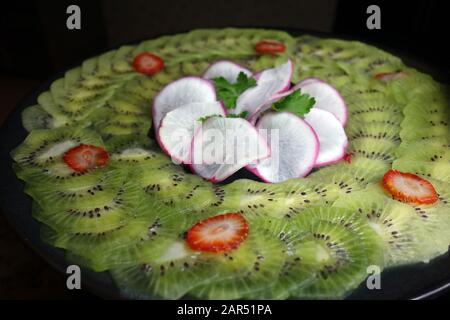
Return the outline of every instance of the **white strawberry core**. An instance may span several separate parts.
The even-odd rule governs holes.
[[[231,238],[235,236],[236,230],[240,229],[241,226],[239,222],[231,220],[232,221],[213,221],[208,223],[205,227],[202,232],[206,239],[210,240],[214,240],[224,238]]]
[[[400,176],[396,176],[393,181],[396,188],[398,190],[406,194],[412,194],[418,197],[420,197],[427,196],[429,193],[429,189],[421,183],[416,180],[406,177]]]

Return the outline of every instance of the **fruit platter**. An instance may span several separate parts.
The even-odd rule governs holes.
[[[293,36],[277,29],[201,29],[127,45],[86,60],[53,81],[21,113],[21,125],[28,132],[10,151],[10,163],[30,203],[28,218],[39,225],[39,241],[63,253],[66,264],[77,264],[94,275],[108,275],[123,297],[142,299],[341,299],[351,297],[374,275],[382,276],[410,268],[429,268],[447,256],[450,242],[450,96],[448,85],[440,83],[384,50],[356,41],[321,38],[309,35]],[[437,277],[421,287],[428,288],[443,283]]]

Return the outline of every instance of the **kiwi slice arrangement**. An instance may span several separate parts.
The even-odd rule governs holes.
[[[437,82],[429,76],[407,66],[398,58],[377,48],[358,42],[307,36],[293,37],[282,31],[258,29],[207,29],[145,41],[134,46],[124,46],[85,61],[78,67],[68,71],[22,113],[22,122],[29,135],[11,154],[16,175],[25,182],[25,192],[33,198],[32,216],[42,223],[41,237],[51,245],[66,250],[67,259],[98,272],[109,271],[117,285],[127,297],[143,299],[150,298],[177,299],[183,297],[205,299],[342,299],[362,283],[368,275],[368,267],[375,265],[381,269],[427,261],[448,251],[450,241],[450,94],[448,86]],[[312,77],[328,82],[341,93],[348,107],[348,122],[345,130],[349,140],[347,160],[315,170],[306,177],[273,184],[244,179],[225,184],[214,184],[192,174],[182,166],[173,163],[149,134],[152,124],[150,107],[154,97],[165,85],[181,77],[202,75],[208,65],[219,60],[231,60],[255,72],[281,64],[289,58],[294,64],[293,82]],[[195,224],[204,219],[231,212],[238,213],[248,221],[249,235],[237,249],[224,253],[195,252],[186,245],[186,233]],[[392,199],[380,186],[384,173],[391,169],[413,173],[431,182],[440,198],[434,205],[410,205]],[[62,160],[66,151],[80,144],[102,147],[109,153],[107,166],[84,172],[75,172]],[[136,72],[133,67],[133,58],[144,52],[152,52],[164,60],[165,69],[151,76]],[[260,55],[255,52],[255,44],[265,39],[282,42],[287,50],[275,55]]]

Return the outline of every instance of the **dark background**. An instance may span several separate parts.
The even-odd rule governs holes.
[[[450,71],[450,63],[447,46],[450,31],[448,17],[450,13],[446,1],[404,1],[294,0],[290,1],[278,0],[265,1],[247,0],[178,0],[126,0],[72,1],[60,0],[56,1],[3,1],[0,11],[0,126],[18,102],[28,91],[52,75],[88,57],[122,44],[203,27],[270,27],[291,30],[302,30],[353,37],[392,49],[426,62],[448,75]],[[0,298],[14,299],[33,298],[93,298],[87,292],[72,293],[65,289],[65,279],[49,267],[38,257],[22,244],[0,213]],[[66,9],[72,3],[81,7],[81,30],[67,30],[66,25]],[[366,25],[366,9],[372,3],[381,7],[381,30],[367,30]]]

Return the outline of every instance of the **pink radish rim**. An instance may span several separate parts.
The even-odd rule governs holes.
[[[348,144],[348,139],[346,144],[342,149],[342,155],[335,159],[336,160],[332,160],[325,162],[324,162],[320,164],[316,163],[314,167],[317,168],[318,168],[334,164],[341,162],[344,158],[347,152]]]
[[[344,118],[342,123],[343,127],[345,127],[347,123],[348,117],[348,107],[345,101],[345,100],[338,90],[333,86],[326,82],[318,78],[310,77],[312,78],[307,78],[296,84],[291,90],[296,91],[294,90],[300,89],[305,86],[318,82],[325,84],[331,87],[336,93],[342,102],[344,107]]]
[[[215,64],[224,63],[224,62],[232,64],[241,69],[245,70],[249,72],[250,76],[253,76],[253,73],[248,69],[239,64],[229,60],[223,59],[224,60],[219,60],[212,63],[206,68],[202,75],[202,78],[207,80],[211,80],[207,78],[205,78],[205,76],[208,70],[214,66]]]

